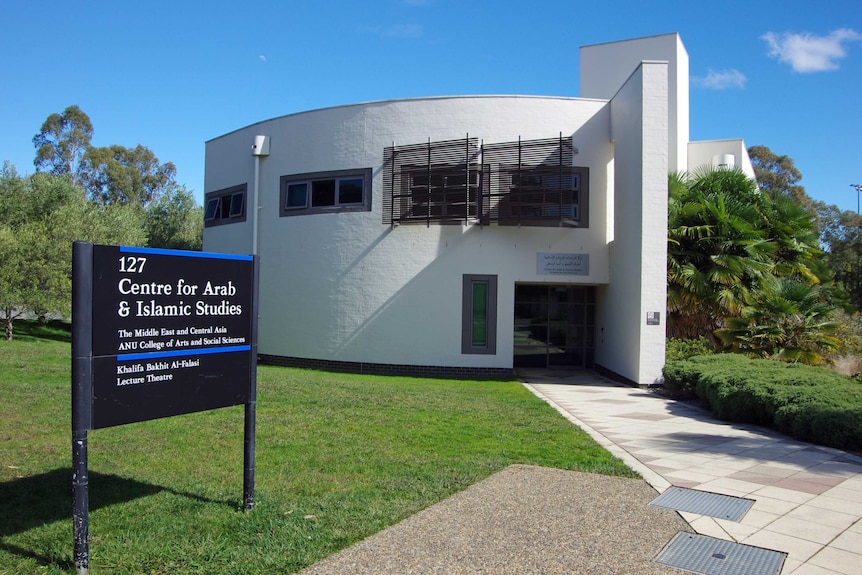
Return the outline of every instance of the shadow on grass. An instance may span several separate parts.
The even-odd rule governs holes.
[[[0,483],[0,509],[4,518],[0,523],[0,539],[58,521],[72,519],[72,468],[60,468],[42,474]],[[89,472],[89,511],[165,492],[193,499],[200,502],[226,505],[234,509],[240,504],[235,501],[217,501],[201,496],[114,475]],[[0,542],[0,548],[20,556],[33,559],[44,565],[52,564],[64,569],[72,568],[71,561],[67,562],[41,556],[28,549]],[[72,534],[70,530],[69,537],[70,551],[72,544]]]
[[[67,322],[56,320],[52,320],[42,324],[33,320],[25,320],[19,319],[14,321],[13,326],[13,339],[21,341],[36,341],[42,339],[71,343],[71,325]]]

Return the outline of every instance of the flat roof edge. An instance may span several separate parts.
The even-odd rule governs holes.
[[[587,48],[608,45],[639,41],[647,39],[664,37],[669,36],[673,36],[680,40],[680,36],[679,32],[670,32],[666,33],[662,33],[634,38],[590,44],[580,46],[579,48]]]
[[[279,115],[244,126],[215,137],[205,140],[205,144],[228,136],[237,132],[280,119],[332,110],[372,106],[405,102],[415,102],[437,100],[476,99],[495,98],[504,99],[531,99],[577,101],[608,103],[608,99],[565,96],[554,96],[507,94],[482,94],[478,95],[459,95],[425,96],[405,98],[396,98],[352,103],[348,104],[328,106]]]

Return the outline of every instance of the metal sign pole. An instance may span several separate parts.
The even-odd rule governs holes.
[[[92,319],[93,283],[92,279],[93,245],[76,241],[73,245],[72,334],[72,497],[73,514],[74,562],[78,575],[86,575],[89,570],[89,540],[88,453],[87,434],[91,426],[92,366]]]
[[[251,313],[251,340],[249,386],[249,400],[245,405],[244,448],[244,480],[243,503],[244,509],[249,510],[253,508],[254,504],[255,456],[256,388],[257,356],[258,344],[257,340],[259,309],[258,298],[254,296]],[[257,294],[259,285],[259,256],[253,255],[253,277],[252,284],[253,294]]]

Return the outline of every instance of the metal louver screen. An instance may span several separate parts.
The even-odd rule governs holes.
[[[557,138],[479,145],[476,138],[387,147],[384,152],[383,224],[456,222],[509,225],[550,225],[587,227],[586,205],[589,169],[573,167],[575,151],[571,138],[561,136]]]

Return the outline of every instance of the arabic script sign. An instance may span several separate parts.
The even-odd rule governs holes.
[[[563,253],[537,253],[537,275],[589,275],[589,254]]]

